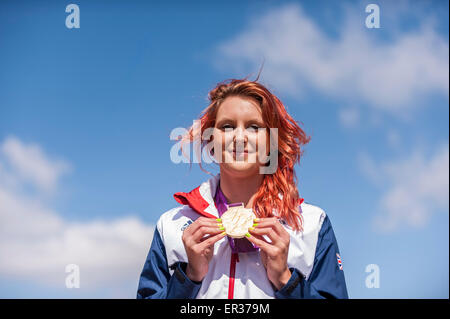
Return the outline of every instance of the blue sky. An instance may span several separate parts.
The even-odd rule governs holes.
[[[170,132],[177,127],[188,128],[207,105],[207,93],[221,80],[248,76],[255,77],[264,59],[261,81],[273,91],[312,138],[296,170],[300,195],[307,201],[323,208],[331,219],[340,248],[350,298],[448,298],[449,251],[448,160],[449,101],[448,64],[448,1],[374,1],[234,1],[230,2],[58,1],[1,1],[0,10],[0,221],[0,298],[92,298],[134,298],[139,275],[150,244],[154,224],[162,213],[178,205],[171,194],[192,189],[209,177],[194,165],[172,163]],[[380,29],[369,29],[365,27],[366,4],[377,3],[380,9]],[[65,7],[72,2],[80,7],[80,29],[67,29]],[[66,289],[66,264],[80,265],[80,288]],[[367,288],[367,265],[379,265],[380,288]],[[206,166],[214,174],[218,167]]]

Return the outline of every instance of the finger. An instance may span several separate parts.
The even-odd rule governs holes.
[[[256,237],[257,239],[265,241],[265,242],[270,244],[270,243],[267,239],[262,236],[255,234],[246,233],[248,234],[244,235],[248,238],[250,238],[252,236]]]
[[[286,235],[288,236],[281,236],[272,228],[257,228],[253,230],[249,229],[249,233],[253,235],[258,235],[266,239],[270,240],[270,243],[282,249],[289,247],[290,243],[290,236],[287,232]]]
[[[200,239],[200,243],[212,237],[213,236],[215,235],[206,235]]]
[[[211,238],[216,235],[218,234],[208,234],[206,235],[200,239],[200,243],[204,242],[204,241],[209,239],[210,238]],[[225,231],[220,231],[223,232]]]
[[[248,240],[254,244],[260,247],[260,248],[270,259],[274,259],[279,258],[283,256],[287,256],[288,248],[289,247],[286,247],[275,245],[271,243],[268,243],[266,240],[258,238],[258,236],[253,236],[249,234],[251,236],[247,236]]]
[[[252,228],[249,229],[249,233],[252,235],[264,236],[264,235],[268,237],[272,243],[280,243],[280,241],[284,243],[285,240],[279,236],[277,232],[271,227],[268,227],[262,228],[258,226],[258,227],[252,229]]]
[[[196,242],[197,243],[201,241],[206,235],[215,235],[220,233],[224,231],[224,227],[223,226],[219,227],[219,225],[215,225],[214,227],[204,226],[199,227],[196,232],[191,235],[192,240]]]
[[[197,234],[198,230],[203,226],[210,225],[210,227],[215,227],[219,228],[219,221],[211,218],[201,217],[199,217],[184,230],[182,236],[182,240],[185,247],[191,247],[197,243],[198,243],[199,239],[192,236],[195,234]],[[202,234],[200,234],[200,239],[202,236]]]
[[[275,230],[276,233],[287,242],[290,238],[289,234],[284,227],[283,227],[278,218],[274,217],[269,217],[271,218],[261,218],[257,219],[256,218],[257,222],[255,222],[253,227],[257,228],[256,229],[269,227]]]
[[[265,240],[262,238],[258,238],[258,236],[254,236],[250,234],[246,235],[246,236],[248,240],[257,246],[262,250],[269,255],[272,255],[272,249],[273,245],[269,243]]]
[[[212,235],[208,238],[203,241],[199,244],[198,244],[200,249],[202,250],[207,248],[208,247],[213,245],[218,241],[225,237],[226,236],[226,232],[222,231],[221,233],[214,235]]]
[[[259,226],[262,227],[273,227],[280,223],[276,217],[270,217],[266,218],[256,218],[254,223]]]
[[[204,226],[208,226],[213,227],[219,224],[218,220],[210,218],[204,217],[200,217],[197,219],[191,224],[186,228],[184,232],[188,235],[195,233],[200,227]]]

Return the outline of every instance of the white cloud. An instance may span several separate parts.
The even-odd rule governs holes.
[[[105,292],[104,296],[110,296],[109,291],[114,291],[117,297],[125,297],[134,298],[138,280],[153,236],[153,226],[145,224],[136,217],[130,216],[108,220],[96,220],[85,222],[74,222],[65,220],[61,214],[47,205],[40,192],[23,194],[15,187],[22,182],[24,177],[29,178],[39,186],[53,188],[58,186],[58,179],[61,175],[61,165],[49,161],[46,153],[36,145],[26,145],[16,138],[8,138],[0,148],[0,275],[13,278],[51,285],[65,289],[66,265],[75,263],[80,269],[80,291],[88,292],[100,288]],[[126,286],[130,289],[117,295],[118,287]],[[10,162],[11,169],[5,168],[5,158]],[[33,169],[41,170],[38,174]]]
[[[382,188],[384,192],[379,201],[374,226],[381,231],[393,231],[402,226],[422,227],[426,224],[432,214],[438,211],[448,211],[449,207],[449,147],[447,143],[432,154],[426,156],[424,151],[416,150],[407,158],[378,164],[366,154],[362,154],[359,158],[360,167],[364,174],[376,185]]]
[[[218,67],[228,69],[235,66],[235,71],[248,73],[257,69],[264,58],[265,63],[262,77],[282,92],[299,98],[312,88],[323,94],[350,102],[357,99],[374,108],[391,112],[402,117],[418,105],[418,100],[428,94],[438,93],[448,97],[449,91],[449,50],[448,39],[439,35],[433,28],[432,19],[423,19],[419,29],[406,33],[394,28],[390,33],[392,40],[383,42],[370,35],[377,31],[365,28],[361,14],[353,9],[346,8],[345,24],[336,24],[338,36],[333,38],[322,31],[319,24],[305,14],[298,4],[289,4],[252,19],[248,27],[234,37],[218,45],[215,63]]]
[[[8,137],[2,145],[0,150],[5,158],[9,163],[14,171],[14,175],[16,178],[20,178],[24,181],[30,182],[39,189],[46,192],[52,192],[55,188],[58,180],[60,176],[70,171],[71,167],[67,162],[60,160],[55,160],[51,159],[45,154],[39,146],[35,144],[25,145],[21,141],[14,137]]]

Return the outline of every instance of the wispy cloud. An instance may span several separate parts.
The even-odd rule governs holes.
[[[51,160],[42,148],[35,144],[29,145],[12,136],[0,144],[0,275],[60,287],[65,290],[66,264],[77,264],[80,269],[80,290],[87,291],[100,287],[106,292],[125,284],[130,290],[122,290],[120,297],[134,297],[134,292],[151,240],[154,227],[146,224],[133,216],[104,220],[98,219],[85,222],[75,222],[66,220],[61,213],[56,211],[47,204],[41,192],[27,193],[20,192],[20,183],[31,181],[47,190],[59,187],[59,178],[69,164]]]
[[[447,143],[431,154],[427,154],[419,148],[405,158],[389,162],[377,163],[368,154],[362,153],[359,158],[360,168],[367,178],[381,189],[382,195],[378,203],[377,214],[374,220],[374,227],[380,231],[392,231],[397,229],[401,226],[420,227],[425,226],[431,215],[438,211],[444,211],[448,213],[449,205],[449,147]]]
[[[347,8],[343,24],[336,24],[338,36],[330,36],[321,29],[319,22],[306,15],[299,4],[290,4],[272,10],[260,16],[255,16],[244,30],[232,38],[217,45],[216,65],[221,68],[235,67],[237,71],[248,73],[256,71],[264,57],[265,61],[263,76],[264,80],[281,92],[300,98],[312,89],[331,97],[340,99],[343,103],[356,102],[401,116],[419,105],[418,101],[428,94],[436,93],[448,97],[449,91],[449,48],[448,39],[438,34],[433,27],[432,19],[422,19],[418,29],[410,32],[401,32],[394,23],[389,33],[392,38],[388,41],[382,41],[370,35],[355,8]],[[390,16],[395,15],[395,7],[390,7]]]
[[[65,161],[52,159],[43,152],[39,145],[35,144],[26,145],[16,138],[11,136],[5,139],[5,140],[1,146],[0,150],[4,158],[14,173],[10,178],[14,177],[21,180],[23,182],[29,182],[38,189],[45,192],[51,192],[55,190],[59,178],[64,174],[70,172],[71,166]]]

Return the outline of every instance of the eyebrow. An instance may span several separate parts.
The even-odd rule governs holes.
[[[217,122],[215,126],[219,126],[225,123],[229,122],[234,123],[235,121],[235,120],[228,118],[224,118]],[[261,126],[264,126],[264,122],[261,121],[256,119],[252,119],[245,122],[253,123],[257,124]]]

